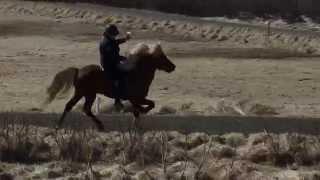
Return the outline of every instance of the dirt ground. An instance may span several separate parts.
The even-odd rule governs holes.
[[[134,38],[128,43],[122,46],[122,53],[126,54],[134,45],[141,42],[150,43],[156,43],[160,40],[163,47],[170,58],[177,66],[176,71],[171,74],[167,74],[163,72],[158,72],[150,90],[149,98],[156,101],[156,108],[152,113],[156,113],[165,107],[173,109],[178,113],[195,113],[209,115],[225,113],[233,113],[220,106],[227,106],[238,107],[247,115],[255,114],[254,108],[258,106],[266,107],[273,110],[281,116],[307,116],[318,117],[320,113],[320,82],[320,62],[318,57],[312,57],[290,50],[285,50],[278,48],[267,48],[259,41],[246,44],[232,40],[216,39],[204,41],[185,37],[176,33],[153,31],[149,29],[121,26],[122,33],[131,30]],[[55,74],[67,67],[73,66],[80,67],[90,64],[99,64],[98,44],[105,25],[81,21],[76,17],[63,19],[43,14],[39,15],[17,11],[13,11],[9,1],[0,5],[0,64],[0,111],[30,111],[36,108],[40,108],[44,111],[55,112],[61,112],[68,97],[63,97],[47,107],[39,107],[45,96],[45,90]],[[102,98],[103,104],[111,104],[110,99]],[[17,2],[14,7],[23,6],[23,2]],[[79,5],[80,10],[87,8]],[[54,3],[48,6],[54,8]],[[233,34],[234,38],[238,34]],[[132,13],[131,9],[128,14]]]

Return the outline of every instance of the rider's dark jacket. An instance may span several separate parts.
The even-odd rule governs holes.
[[[117,67],[120,63],[120,62],[124,60],[124,57],[120,56],[120,49],[119,45],[127,41],[126,40],[125,38],[120,39],[116,39],[112,37],[107,36],[106,35],[100,43],[99,49],[100,51],[100,62],[102,66],[108,75],[113,79],[118,79],[120,75],[120,73],[118,67]]]

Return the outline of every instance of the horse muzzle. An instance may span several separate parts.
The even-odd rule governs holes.
[[[165,70],[167,73],[170,73],[174,71],[176,67],[177,66],[173,65],[171,66]]]

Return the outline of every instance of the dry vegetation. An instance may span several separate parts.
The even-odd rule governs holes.
[[[11,177],[35,179],[42,179],[63,177],[71,179],[179,179],[246,179],[267,178],[288,176],[319,178],[320,148],[320,137],[295,134],[270,134],[266,132],[247,135],[236,133],[221,135],[210,135],[203,133],[184,134],[177,132],[144,132],[135,130],[99,133],[92,129],[64,129],[56,131],[52,129],[41,128],[30,125],[26,122],[17,120],[13,121],[7,120],[2,124],[0,132],[0,158],[2,162],[0,178]],[[286,167],[290,169],[282,169]]]

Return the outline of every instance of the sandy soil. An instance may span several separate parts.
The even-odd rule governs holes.
[[[198,19],[175,15],[165,15],[159,13],[94,6],[83,4],[70,5],[66,4],[35,3],[16,1],[0,1],[0,87],[0,106],[2,111],[29,111],[35,108],[40,108],[46,111],[61,112],[68,97],[62,97],[47,107],[39,107],[45,96],[44,92],[55,74],[66,67],[75,66],[79,67],[100,62],[97,48],[103,29],[107,23],[117,23],[121,28],[122,32],[129,30],[133,32],[133,39],[128,43],[122,46],[123,55],[138,42],[155,43],[161,40],[164,50],[178,67],[173,74],[158,73],[150,91],[150,98],[155,100],[157,107],[152,113],[156,113],[165,109],[171,108],[176,113],[220,114],[240,113],[226,110],[225,106],[240,108],[243,113],[248,115],[257,114],[256,107],[265,107],[272,110],[272,114],[277,114],[281,116],[320,116],[319,90],[320,86],[320,63],[318,59],[318,35],[313,33],[308,36],[300,32],[275,29],[270,38],[270,43],[266,45],[264,28],[234,24],[206,24]],[[103,105],[107,107],[111,100],[102,98]]]

